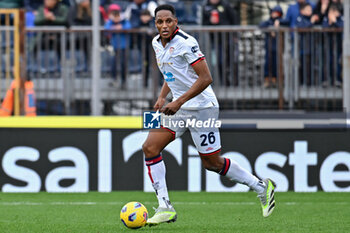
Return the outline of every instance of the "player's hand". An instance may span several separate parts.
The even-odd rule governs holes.
[[[160,110],[163,106],[165,103],[166,99],[164,98],[159,97],[156,102],[153,108],[156,110]]]
[[[168,104],[163,108],[161,109],[161,113],[162,112],[166,115],[173,115],[178,111],[181,106],[181,104],[179,102],[175,101],[173,102],[172,102]]]

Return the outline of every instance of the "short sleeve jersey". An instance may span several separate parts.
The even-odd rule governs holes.
[[[173,95],[173,101],[175,100],[189,90],[198,78],[197,74],[192,67],[205,58],[200,49],[197,40],[183,31],[177,28],[172,35],[169,42],[163,47],[160,39],[160,35],[158,35],[153,39],[152,44],[155,53],[158,66]],[[205,90],[182,105],[181,109],[199,109],[211,107],[218,107],[218,102],[212,87],[209,85]]]

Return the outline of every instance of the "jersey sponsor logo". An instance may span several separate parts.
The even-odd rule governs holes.
[[[199,49],[200,48],[196,45],[197,46],[193,46],[191,49],[192,53],[196,53]]]
[[[174,75],[170,72],[163,71],[165,72],[162,73],[166,76],[165,81],[167,82],[171,82],[175,81]]]

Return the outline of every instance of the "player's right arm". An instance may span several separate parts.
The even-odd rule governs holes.
[[[161,90],[160,94],[154,106],[155,111],[156,110],[160,110],[163,106],[165,104],[166,98],[166,97],[170,91],[170,89],[167,84],[165,80]]]

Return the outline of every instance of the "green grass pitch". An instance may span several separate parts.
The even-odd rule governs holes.
[[[138,201],[145,204],[151,216],[154,212],[153,207],[157,207],[156,199],[153,193],[134,192],[122,192],[102,193],[92,192],[84,194],[58,194],[48,193],[26,194],[16,194],[0,193],[0,232],[8,232],[23,233],[32,232],[36,233],[45,232],[70,232],[74,233],[81,232],[128,232],[132,231],[147,232],[193,232],[197,233],[228,232],[303,232],[307,233],[314,232],[350,232],[350,193],[295,193],[291,192],[283,193],[276,193],[276,208],[273,214],[265,220],[262,216],[260,205],[254,192],[242,193],[194,193],[171,191],[170,196],[178,215],[178,220],[174,223],[167,223],[150,228],[146,227],[136,230],[127,229],[119,219],[120,208],[129,201]]]

